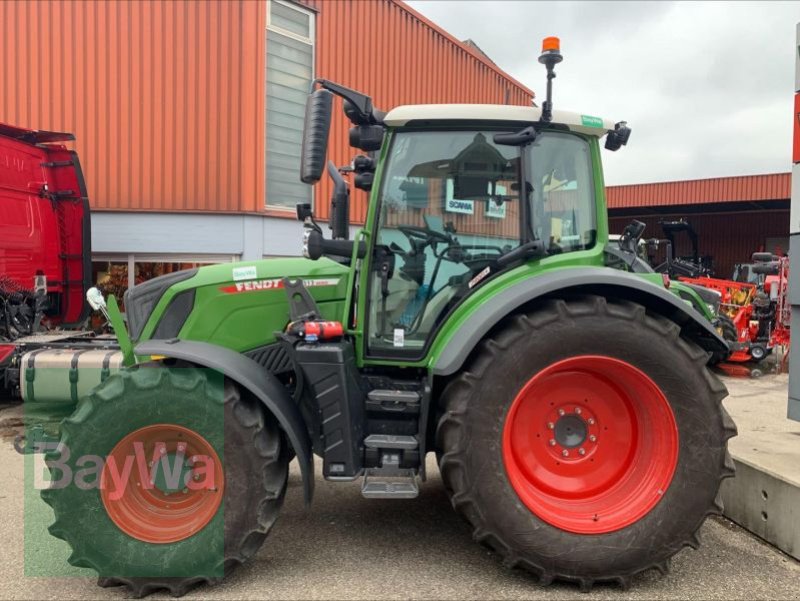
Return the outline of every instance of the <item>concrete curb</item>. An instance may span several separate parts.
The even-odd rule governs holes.
[[[724,515],[728,518],[796,559],[800,560],[800,484],[739,457],[734,454],[734,461],[736,465],[736,477],[724,481],[720,490],[724,506]]]

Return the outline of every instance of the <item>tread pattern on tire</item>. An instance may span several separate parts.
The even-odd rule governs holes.
[[[476,397],[474,388],[487,374],[501,352],[542,326],[560,319],[571,320],[581,315],[614,316],[637,322],[637,327],[648,328],[673,341],[676,353],[682,353],[693,362],[705,365],[709,357],[708,353],[680,336],[680,327],[662,316],[649,314],[641,304],[595,296],[585,296],[569,300],[551,300],[531,312],[513,315],[502,329],[483,342],[464,371],[449,383],[442,394],[444,403],[436,432],[440,472],[453,506],[471,526],[474,539],[497,553],[508,568],[520,567],[537,576],[540,585],[548,585],[557,579],[576,583],[582,592],[590,591],[595,582],[615,582],[625,589],[629,588],[632,576],[651,569],[657,569],[662,575],[669,572],[669,559],[653,563],[628,572],[611,573],[598,578],[583,577],[550,569],[520,556],[499,532],[493,531],[482,514],[466,469],[466,450],[469,443],[465,425],[466,413],[470,400]],[[702,369],[707,393],[720,405],[724,441],[736,435],[736,426],[720,402],[727,396],[727,388],[707,369]],[[721,514],[723,509],[721,500],[717,491],[716,500],[697,524],[690,535],[674,549],[673,554],[684,547],[699,548],[698,531],[707,516]],[[720,484],[723,478],[734,477],[734,463],[726,447],[718,471]]]
[[[276,520],[286,492],[288,468],[288,448],[275,420],[266,414],[256,402],[242,397],[237,387],[225,379],[222,406],[230,405],[239,425],[250,430],[253,450],[262,460],[260,471],[263,477],[262,497],[258,508],[254,509],[258,517],[256,525],[247,532],[240,533],[237,543],[230,548],[226,543],[223,556],[211,574],[227,574],[254,555],[261,546]],[[61,424],[61,444],[69,446],[69,441],[77,437],[81,428],[94,411],[95,404],[113,402],[121,398],[132,387],[139,389],[151,389],[162,384],[161,378],[170,378],[170,385],[190,392],[207,384],[201,370],[191,368],[171,369],[148,368],[123,370],[108,379],[103,387],[81,400],[75,412]],[[180,597],[201,584],[216,584],[223,578],[201,574],[189,577],[167,577],[155,578],[100,576],[96,584],[102,587],[127,586],[132,597],[140,598],[165,588],[172,597]],[[82,540],[71,535],[71,530],[62,526],[63,510],[52,490],[43,490],[41,495],[44,501],[54,509],[55,521],[49,528],[50,534],[67,542],[72,550],[68,563],[102,572],[82,547]],[[55,459],[55,453],[46,455],[47,460]]]

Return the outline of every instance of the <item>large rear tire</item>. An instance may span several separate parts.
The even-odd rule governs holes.
[[[480,348],[467,368],[444,389],[437,438],[441,472],[452,503],[472,526],[474,538],[500,553],[506,565],[527,568],[546,585],[556,578],[575,582],[586,591],[597,581],[615,581],[626,587],[632,576],[652,567],[667,572],[669,558],[685,546],[698,546],[697,532],[707,516],[722,512],[717,496],[721,479],[734,475],[726,442],[737,430],[720,403],[728,391],[706,368],[707,354],[681,337],[677,325],[647,313],[640,304],[590,297],[550,301],[539,310],[513,317]]]
[[[74,414],[62,424],[61,447],[69,448],[69,458],[64,462],[75,476],[82,466],[81,457],[104,458],[103,469],[94,482],[42,490],[42,498],[53,508],[56,517],[49,533],[64,540],[73,548],[69,563],[98,571],[100,586],[127,585],[135,598],[166,588],[172,596],[181,596],[198,584],[218,582],[227,572],[256,553],[276,520],[286,490],[289,452],[276,423],[253,399],[244,398],[234,384],[217,373],[193,367],[169,368],[149,365],[117,373],[80,402]],[[126,457],[135,455],[137,443],[146,460],[157,457],[163,443],[167,463],[151,462],[143,471],[134,463],[123,486],[114,486],[110,470],[112,456],[119,475]],[[52,467],[62,460],[56,452],[47,455],[52,479],[63,477],[64,469]],[[212,480],[200,472],[204,456],[213,458],[217,465]],[[177,487],[167,479],[168,470],[181,469]],[[155,484],[146,487],[143,477],[153,477]]]

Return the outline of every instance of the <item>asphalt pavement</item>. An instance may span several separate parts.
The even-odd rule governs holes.
[[[674,558],[670,575],[662,576],[654,571],[637,576],[628,592],[613,585],[598,585],[589,594],[581,594],[574,585],[557,584],[541,589],[527,573],[505,569],[494,555],[471,540],[469,528],[451,508],[432,458],[427,462],[430,476],[417,499],[409,501],[368,500],[361,497],[358,484],[333,484],[319,478],[312,508],[304,508],[299,472],[293,464],[285,507],[267,542],[255,558],[217,586],[198,588],[185,598],[212,599],[577,599],[800,599],[800,564],[726,520],[712,518],[702,529],[700,550],[685,549]],[[23,458],[13,451],[10,439],[16,408],[0,410],[0,476],[4,484],[0,492],[0,530],[3,542],[0,548],[0,599],[125,599],[125,588],[99,589],[87,571],[74,569],[75,577],[26,577],[23,526]],[[69,551],[63,542],[46,536],[29,537],[28,555],[66,564]],[[28,524],[43,532],[47,524]],[[162,592],[149,598],[170,598]]]

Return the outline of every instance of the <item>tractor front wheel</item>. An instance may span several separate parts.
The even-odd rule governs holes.
[[[721,479],[734,474],[725,443],[736,431],[721,404],[727,390],[706,368],[707,354],[681,337],[676,324],[647,313],[641,305],[595,297],[581,298],[551,301],[539,310],[511,318],[506,326],[485,342],[466,370],[448,385],[443,394],[444,409],[437,432],[441,472],[453,504],[472,525],[474,537],[500,553],[507,565],[527,568],[547,584],[555,578],[577,582],[585,590],[598,581],[616,581],[626,587],[633,575],[653,567],[666,572],[669,558],[685,546],[697,545],[697,532],[707,515],[721,511],[716,497]]]
[[[171,367],[149,364],[114,374],[79,404],[74,414],[63,423],[60,447],[46,456],[53,484],[41,494],[56,514],[50,533],[64,540],[72,547],[71,564],[96,570],[101,586],[127,585],[135,598],[163,588],[178,597],[199,583],[219,581],[229,570],[251,557],[260,547],[276,519],[285,494],[288,469],[288,450],[275,420],[264,412],[257,401],[242,396],[237,386],[217,372],[193,367]]]

